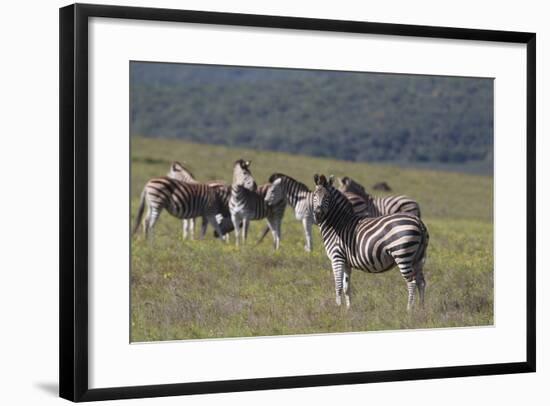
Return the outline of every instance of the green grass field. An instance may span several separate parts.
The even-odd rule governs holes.
[[[319,173],[350,176],[369,188],[374,182],[387,181],[396,193],[409,195],[419,201],[431,238],[425,270],[427,284],[425,306],[406,313],[406,285],[397,269],[375,275],[356,270],[351,274],[352,305],[350,310],[335,305],[332,271],[317,229],[314,225],[314,251],[308,255],[304,250],[304,236],[301,223],[295,220],[292,208],[287,208],[282,229],[281,250],[275,253],[269,234],[259,246],[256,242],[265,225],[265,221],[252,222],[247,245],[236,249],[232,235],[230,245],[214,239],[210,226],[206,240],[183,241],[181,221],[164,212],[157,223],[153,240],[147,243],[141,234],[132,239],[131,278],[131,338],[133,342],[166,340],[404,329],[491,325],[493,321],[493,177],[401,168],[223,147],[168,140],[131,137],[131,208],[133,225],[142,187],[149,178],[166,174],[172,160],[185,161],[199,180],[223,179],[230,183],[233,162],[239,158],[252,159],[251,171],[259,184],[265,183],[272,172],[283,172],[313,187],[312,174]],[[197,237],[201,223],[197,220],[196,231]]]

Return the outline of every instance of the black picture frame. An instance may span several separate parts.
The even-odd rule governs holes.
[[[536,35],[532,33],[347,21],[260,15],[82,4],[75,4],[60,8],[60,262],[60,331],[60,373],[59,377],[60,397],[77,402],[115,399],[136,398],[288,388],[457,377],[534,372],[536,368],[536,265],[535,147],[536,105]],[[88,20],[92,17],[160,21],[321,31],[501,42],[526,44],[527,54],[527,197],[526,281],[527,291],[526,353],[524,362],[381,371],[299,376],[287,376],[252,379],[90,389],[88,385],[88,97]]]

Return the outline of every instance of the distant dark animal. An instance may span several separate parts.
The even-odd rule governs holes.
[[[251,220],[257,220],[265,218],[272,233],[274,241],[275,249],[279,249],[281,236],[281,226],[282,220],[286,206],[286,200],[272,206],[267,204],[265,200],[265,196],[270,184],[263,185],[258,188],[249,168],[250,162],[241,159],[235,162],[233,170],[233,179],[229,204],[232,222],[235,229],[236,245],[239,246],[239,237],[240,225],[242,221],[242,236],[243,244],[246,240],[249,226]]]
[[[351,305],[350,285],[351,271],[353,267],[370,273],[381,273],[397,266],[407,283],[408,295],[407,310],[413,306],[417,288],[419,293],[420,303],[424,302],[425,282],[423,270],[429,238],[427,228],[418,217],[400,213],[371,218],[360,216],[355,213],[349,200],[338,190],[332,186],[332,178],[328,180],[323,176],[314,175],[315,187],[313,194],[313,209],[315,222],[319,225],[323,242],[327,255],[331,262],[335,284],[336,300],[337,305],[341,305],[343,295],[347,307]]]
[[[187,183],[168,177],[157,177],[149,180],[144,187],[141,196],[136,221],[133,232],[136,233],[138,229],[146,207],[147,207],[147,214],[143,219],[143,228],[146,238],[150,235],[163,209],[167,211],[172,215],[180,219],[190,219],[198,217],[204,217],[222,236],[222,231],[216,219],[216,215],[220,214],[222,202],[222,197],[218,188],[202,184],[197,184]],[[204,227],[202,237],[206,231]]]
[[[357,214],[369,217],[375,217],[397,213],[406,213],[421,218],[421,213],[419,205],[416,201],[406,196],[400,195],[394,195],[379,197],[372,196],[367,193],[362,185],[348,177],[344,177],[338,180],[340,184],[339,189],[351,202],[354,210]]]
[[[373,190],[389,192],[393,191],[392,190],[390,186],[389,186],[387,182],[379,182],[373,185]]]

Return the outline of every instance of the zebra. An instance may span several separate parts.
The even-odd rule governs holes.
[[[333,187],[332,176],[329,180],[324,176],[315,174],[314,181],[316,186],[313,195],[313,208],[314,220],[320,227],[321,234],[327,255],[331,262],[335,284],[336,304],[341,306],[343,294],[348,309],[351,303],[350,292],[351,269],[354,268],[372,273],[385,272],[397,265],[407,284],[408,294],[407,310],[411,309],[415,299],[416,289],[418,289],[420,302],[423,305],[426,282],[423,273],[423,266],[425,262],[429,236],[426,226],[418,217],[399,213],[372,218],[359,216],[355,213],[349,200],[337,189]]]
[[[218,188],[222,201],[222,209],[217,218],[217,220],[220,225],[221,229],[224,234],[231,232],[233,228],[229,213],[228,204],[230,192],[230,187],[225,182],[218,180],[205,182],[207,186]],[[187,183],[196,184],[200,183],[194,176],[190,170],[179,162],[175,161],[171,163],[169,172],[167,174],[168,177]],[[194,218],[182,219],[183,231],[183,239],[187,239],[189,236],[193,241],[194,237],[194,228],[195,230]],[[205,235],[208,223],[207,219],[202,217],[201,236]]]
[[[363,186],[346,176],[338,180],[340,184],[339,189],[351,202],[355,212],[368,217],[375,217],[397,213],[406,213],[421,218],[420,206],[416,201],[406,196],[401,195],[381,196],[372,196],[367,193]]]
[[[304,249],[308,252],[312,252],[312,231],[313,217],[312,200],[313,194],[306,185],[288,176],[281,173],[275,173],[270,176],[269,181],[271,184],[266,193],[265,200],[269,205],[275,205],[285,200],[294,210],[296,220],[302,221],[306,242]],[[267,233],[268,229],[267,227],[259,241],[260,243]]]
[[[235,229],[236,245],[239,246],[239,236],[241,221],[242,223],[242,237],[243,243],[246,242],[250,221],[266,218],[269,228],[272,232],[275,249],[279,249],[281,234],[281,225],[286,203],[284,200],[273,206],[269,205],[265,202],[265,196],[270,185],[269,183],[258,187],[249,169],[251,162],[240,159],[234,163],[233,172],[233,178],[229,208],[234,229]]]
[[[150,179],[145,185],[141,194],[139,207],[133,232],[134,235],[138,230],[143,217],[143,230],[146,238],[152,233],[154,226],[160,215],[164,208],[172,215],[180,219],[188,219],[198,217],[203,217],[207,219],[221,236],[223,233],[216,219],[216,215],[221,211],[221,197],[218,188],[202,184],[187,183],[165,176]],[[203,225],[201,236],[203,238],[206,229]],[[143,216],[146,205],[148,210],[145,219]]]

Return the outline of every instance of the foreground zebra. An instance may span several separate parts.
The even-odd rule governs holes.
[[[142,191],[135,224],[133,232],[135,234],[139,228],[144,212],[146,206],[147,208],[147,214],[143,219],[143,228],[146,238],[153,230],[154,226],[164,208],[167,211],[172,215],[180,219],[190,219],[198,217],[206,218],[209,223],[215,228],[219,235],[223,235],[220,227],[216,219],[216,215],[221,211],[221,194],[219,188],[201,184],[195,184],[187,183],[168,177],[159,177],[148,180]],[[203,226],[203,233],[206,231]],[[201,238],[205,236],[202,233]]]
[[[376,273],[387,271],[396,265],[407,282],[408,294],[407,310],[411,308],[414,302],[416,290],[418,288],[420,303],[424,302],[425,281],[422,270],[425,260],[429,237],[426,227],[418,217],[402,214],[394,214],[373,218],[359,216],[354,212],[351,204],[341,192],[332,186],[332,178],[328,181],[324,175],[314,175],[316,188],[313,194],[314,221],[320,225],[320,230],[327,255],[331,261],[335,285],[337,305],[341,305],[341,295],[345,298],[346,307],[350,307],[350,285],[351,269],[356,268],[367,272]]]
[[[269,228],[272,232],[275,248],[278,249],[280,245],[281,231],[281,225],[286,203],[284,200],[273,206],[269,205],[265,202],[265,196],[270,184],[263,185],[258,188],[249,168],[251,161],[245,161],[241,159],[235,162],[233,169],[233,179],[229,204],[229,208],[235,232],[236,241],[236,245],[239,246],[239,237],[240,225],[242,221],[242,237],[243,243],[246,242],[250,221],[266,218]]]
[[[363,186],[348,177],[344,177],[339,180],[340,185],[339,190],[345,194],[352,204],[353,208],[356,213],[369,217],[375,217],[397,213],[404,213],[416,216],[421,218],[420,205],[414,200],[402,195],[396,196],[389,196],[375,197],[368,194],[365,190]]]
[[[305,249],[308,253],[312,251],[312,234],[313,212],[312,206],[313,202],[313,195],[306,185],[297,181],[289,176],[279,173],[273,173],[269,179],[271,185],[268,189],[265,196],[265,200],[268,204],[273,206],[285,201],[294,209],[296,219],[302,222],[304,230],[306,242]],[[266,228],[259,242],[263,239],[268,230]]]
[[[229,200],[231,191],[231,187],[227,185],[222,181],[217,180],[204,183],[212,188],[218,188],[218,192],[220,195],[222,205],[220,209],[220,216],[218,216],[217,220],[223,233],[225,234],[233,230],[232,222],[231,222],[229,210]],[[166,176],[187,183],[196,184],[200,183],[194,176],[191,171],[179,162],[173,161]],[[190,236],[190,239],[194,239],[194,230],[195,226],[194,221],[194,217],[190,219],[183,219],[183,240]],[[208,219],[202,217],[201,236],[205,235],[208,223]]]

